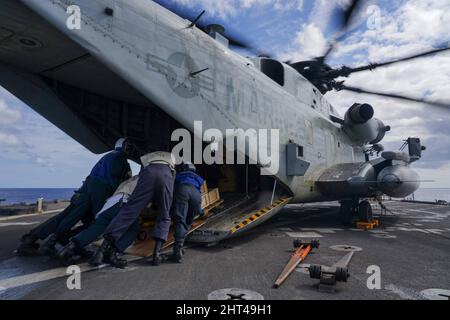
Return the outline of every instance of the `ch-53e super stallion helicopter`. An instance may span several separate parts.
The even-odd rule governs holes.
[[[280,130],[280,169],[270,175],[262,174],[266,166],[257,160],[251,165],[200,165],[198,169],[212,187],[219,187],[224,203],[219,212],[191,236],[191,241],[214,242],[240,233],[270,218],[287,204],[341,200],[344,221],[356,214],[367,220],[371,219],[370,203],[361,200],[385,194],[394,197],[406,197],[419,188],[419,177],[408,165],[420,159],[423,149],[420,139],[408,138],[409,154],[401,152],[384,152],[380,158],[371,159],[371,153],[384,151],[380,143],[390,128],[374,117],[374,107],[363,103],[350,106],[344,117],[340,117],[323,95],[332,89],[362,92],[361,88],[348,88],[336,78],[356,72],[376,68],[393,62],[353,69],[346,67],[336,70],[324,63],[333,46],[324,57],[305,62],[284,63],[265,56],[246,58],[231,50],[232,46],[245,47],[245,43],[226,33],[223,27],[206,23],[202,13],[191,21],[176,14],[157,2],[144,0],[1,0],[0,5],[0,84],[92,152],[101,153],[110,150],[118,137],[128,136],[136,146],[134,161],[143,153],[158,150],[172,150],[171,134],[175,129],[184,128],[194,132],[194,121],[202,121],[203,129],[216,128],[223,132],[232,128],[255,129],[275,128]],[[74,5],[80,9],[80,28],[68,28],[68,17]],[[360,3],[355,0],[343,13],[344,27]],[[449,49],[445,48],[400,60],[407,60]],[[268,155],[274,146],[266,144]],[[246,149],[237,151],[249,155]],[[393,95],[397,98],[414,99]]]

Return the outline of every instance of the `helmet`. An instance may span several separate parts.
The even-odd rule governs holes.
[[[115,145],[115,150],[120,151],[121,151],[125,152],[127,148],[128,140],[128,138],[122,138],[118,139]]]
[[[144,167],[146,167],[151,164],[164,164],[169,166],[172,171],[175,171],[175,164],[176,160],[174,155],[168,152],[160,151],[156,152],[150,153],[141,157],[141,162]]]
[[[187,162],[184,162],[177,167],[177,172],[185,172],[190,171],[195,173],[197,171],[196,167],[193,163],[189,162],[185,161]]]

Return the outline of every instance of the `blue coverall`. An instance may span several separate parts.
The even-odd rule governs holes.
[[[88,225],[94,220],[94,215],[101,210],[105,202],[114,192],[121,183],[127,178],[127,174],[131,171],[125,152],[115,150],[102,157],[99,162],[95,165],[82,187],[78,192],[78,196],[68,208],[56,216],[43,223],[29,233],[32,237],[43,240],[47,238],[50,234],[56,234],[58,241],[64,242],[71,230],[79,221],[83,221],[83,224]]]
[[[107,210],[101,213],[91,225],[87,228],[71,239],[75,243],[77,248],[81,249],[88,245],[94,241],[103,234],[112,221],[119,213],[123,205],[121,201],[115,205]],[[136,220],[133,224],[125,233],[122,237],[115,242],[115,246],[119,252],[124,252],[134,241],[139,233],[140,227],[138,220]]]
[[[200,215],[203,211],[201,207],[202,203],[201,192],[201,188],[204,180],[194,172],[189,171],[183,172],[177,175],[175,182],[175,187],[172,207],[170,213],[172,219],[174,223],[174,231],[175,241],[182,243],[187,235],[195,218]]]

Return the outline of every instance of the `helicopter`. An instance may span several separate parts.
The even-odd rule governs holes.
[[[191,241],[213,243],[242,233],[273,217],[287,204],[341,201],[340,215],[343,222],[349,223],[355,216],[365,221],[372,221],[372,208],[367,199],[386,196],[401,198],[414,193],[420,186],[420,177],[411,167],[412,162],[419,161],[425,148],[419,138],[407,138],[405,146],[409,151],[385,151],[381,143],[391,128],[375,117],[375,108],[368,103],[354,103],[342,117],[324,96],[331,90],[347,90],[424,103],[436,107],[448,107],[447,103],[377,92],[346,86],[340,78],[365,70],[369,70],[446,51],[448,46],[402,59],[355,68],[345,67],[334,69],[326,62],[339,39],[331,43],[325,55],[310,61],[282,62],[260,52],[237,35],[227,32],[225,27],[206,20],[205,11],[187,16],[162,1],[134,0],[3,0],[0,4],[0,85],[17,97],[89,150],[97,154],[110,150],[118,138],[127,136],[136,148],[130,158],[137,162],[144,153],[161,150],[171,151],[175,144],[171,136],[175,130],[186,129],[207,149],[213,142],[225,145],[225,141],[213,141],[194,128],[197,121],[206,129],[225,130],[241,128],[244,136],[247,130],[277,129],[280,137],[275,145],[267,143],[259,146],[268,155],[277,150],[278,169],[272,171],[244,145],[233,151],[235,156],[243,155],[247,162],[239,164],[216,163],[212,164],[198,163],[198,170],[212,188],[218,188],[223,199],[222,208],[206,225],[192,234]],[[341,30],[345,30],[362,2],[355,0],[342,12]],[[78,28],[68,28],[68,22],[75,7],[80,22]],[[258,53],[251,57],[241,55],[233,49],[241,48]]]

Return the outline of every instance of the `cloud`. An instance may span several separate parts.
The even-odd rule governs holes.
[[[244,10],[247,10],[258,7],[270,7],[278,11],[283,11],[294,10],[303,11],[304,0],[229,0],[225,1],[209,0],[171,0],[168,2],[176,3],[191,8],[199,6],[206,10],[210,15],[217,16],[224,19],[235,16]]]
[[[0,131],[0,145],[6,146],[8,147],[15,146],[19,146],[21,143],[19,139],[19,138],[12,134],[5,133]]]
[[[17,110],[11,108],[7,105],[5,101],[1,100],[0,101],[0,125],[4,125],[11,124],[15,123],[20,120],[21,117],[21,113]]]
[[[0,167],[6,168],[5,166],[21,168],[20,170],[32,170],[34,175],[40,174],[45,178],[35,182],[25,181],[19,181],[26,176],[18,177],[16,169],[9,172],[2,171],[2,182],[9,181],[10,185],[2,183],[2,187],[18,186],[27,187],[31,184],[41,183],[41,186],[77,186],[81,180],[86,175],[98,156],[92,154],[72,139],[5,90],[0,87]],[[47,174],[55,172],[55,176],[51,178]],[[80,178],[75,180],[77,171]],[[55,171],[59,172],[59,177]]]
[[[315,23],[311,23],[309,24],[303,24],[300,31],[296,35],[294,43],[295,49],[290,52],[282,54],[283,59],[296,61],[309,59],[323,55],[327,44],[328,43],[323,33]]]

